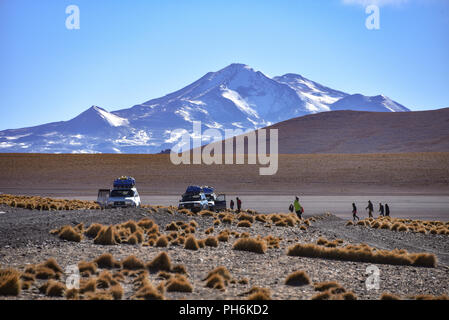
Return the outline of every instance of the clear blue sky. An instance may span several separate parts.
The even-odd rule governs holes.
[[[414,110],[433,109],[449,106],[449,0],[372,0],[380,3],[380,30],[365,29],[365,8],[362,4],[365,0],[332,0],[250,1],[178,0],[142,1],[136,0],[0,0],[0,129],[15,128],[69,119],[95,104],[110,111],[126,108],[184,87],[208,72],[220,69],[234,62],[245,63],[269,76],[296,73],[333,88],[349,92],[369,95],[384,94]],[[80,9],[80,30],[67,30],[65,7],[75,3]]]

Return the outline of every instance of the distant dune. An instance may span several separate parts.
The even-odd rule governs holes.
[[[350,111],[336,111],[319,113],[291,119],[274,125],[266,129],[279,129],[279,154],[340,153],[393,153],[416,152],[449,152],[449,108],[437,110],[416,112],[372,112]]]

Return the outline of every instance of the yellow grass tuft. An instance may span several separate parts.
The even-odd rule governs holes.
[[[122,265],[124,269],[131,270],[138,270],[146,268],[142,260],[133,255],[130,255],[122,261]]]
[[[163,271],[167,271],[167,272],[171,270],[171,262],[170,258],[166,252],[160,252],[151,262],[147,263],[146,268],[150,270],[152,272]]]
[[[95,244],[106,245],[113,245],[117,244],[118,236],[114,227],[115,226],[103,226],[95,238],[94,241]]]
[[[155,246],[158,247],[167,247],[168,245],[168,241],[167,236],[163,235],[161,235],[156,241]]]
[[[400,297],[394,294],[388,293],[382,293],[381,297],[380,295],[380,300],[401,300]]]
[[[198,250],[200,248],[197,240],[193,235],[189,235],[191,236],[188,236],[184,244],[184,248],[190,250]]]
[[[267,248],[266,242],[263,240],[256,239],[252,238],[239,238],[234,244],[232,248],[234,250],[248,251],[260,254],[264,254]]]
[[[97,264],[94,262],[90,262],[82,261],[78,263],[78,268],[80,273],[82,273],[86,271],[90,273],[91,274],[95,274],[97,271]]]
[[[121,300],[124,294],[124,291],[121,285],[117,283],[118,284],[113,285],[109,290],[109,295],[110,293],[114,300]]]
[[[251,222],[246,220],[244,220],[240,221],[237,225],[237,227],[241,227],[250,228],[252,226]]]
[[[63,226],[58,235],[59,237],[60,238],[64,240],[76,242],[80,242],[82,239],[82,235],[80,231],[70,226]]]
[[[113,254],[108,253],[104,253],[95,259],[94,261],[98,266],[99,267],[105,269],[120,268],[121,265],[119,261],[115,260],[112,255]]]
[[[249,292],[250,294],[247,299],[250,300],[271,300],[271,294],[269,289],[265,288],[263,288],[253,287]]]
[[[193,291],[193,288],[185,276],[181,275],[176,275],[176,276],[169,279],[166,284],[166,288],[167,292],[189,292],[189,293]]]
[[[103,225],[96,223],[94,223],[89,226],[89,227],[84,233],[85,235],[89,237],[94,238],[98,235],[98,232],[102,229]]]
[[[46,295],[52,297],[63,297],[66,289],[65,285],[63,283],[53,280],[49,280],[48,283],[46,291]]]
[[[211,236],[210,236],[205,239],[205,245],[207,246],[214,247],[218,247],[218,241],[217,237]]]
[[[296,271],[287,276],[285,283],[286,285],[295,286],[301,286],[310,284],[311,282],[309,277],[305,271]]]
[[[12,269],[0,269],[0,296],[17,296],[20,294],[21,290],[20,272],[16,270]]]

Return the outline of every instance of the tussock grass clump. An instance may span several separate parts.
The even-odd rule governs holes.
[[[0,269],[0,296],[17,296],[20,294],[21,290],[20,272],[14,269]]]
[[[193,291],[193,287],[192,286],[185,276],[181,275],[176,275],[168,280],[166,284],[166,288],[167,292],[189,292],[189,293]]]
[[[250,300],[271,300],[271,293],[269,289],[265,288],[254,287],[248,291],[248,293],[249,295],[247,299]]]
[[[122,265],[124,269],[131,270],[138,270],[146,268],[144,262],[135,256],[134,255],[130,255],[122,261]]]
[[[148,218],[144,218],[140,220],[137,223],[138,226],[146,230],[151,228],[155,224],[153,220]]]
[[[36,278],[39,279],[45,280],[58,277],[55,271],[47,267],[43,266],[39,266],[36,270]]]
[[[192,235],[189,235],[185,241],[184,245],[184,249],[193,250],[198,250],[200,248],[197,239]]]
[[[64,240],[76,242],[80,242],[82,240],[82,236],[81,231],[70,226],[63,226],[58,235],[59,237],[60,238]]]
[[[169,272],[171,269],[171,260],[167,253],[165,252],[160,252],[151,262],[147,263],[146,268],[150,270],[150,272],[165,271]]]
[[[185,266],[180,264],[178,264],[173,266],[171,271],[174,273],[183,274],[187,274],[187,271]]]
[[[218,241],[217,237],[210,236],[205,239],[205,245],[207,246],[214,247],[218,247]]]
[[[75,288],[71,288],[73,289],[67,289],[65,295],[66,299],[71,300],[78,300],[79,298],[79,290]]]
[[[94,261],[98,266],[99,267],[105,269],[120,268],[121,266],[120,262],[114,259],[111,253],[104,253],[95,259]]]
[[[226,288],[225,279],[219,274],[214,274],[206,280],[206,287],[219,290],[225,290]]]
[[[243,227],[248,228],[252,227],[252,226],[251,222],[246,220],[241,220],[243,221],[239,221],[239,224],[238,222],[237,227]]]
[[[287,277],[285,281],[285,284],[291,286],[301,286],[310,284],[311,282],[309,277],[305,271],[296,271],[287,276]]]
[[[391,251],[374,249],[366,245],[348,245],[342,248],[332,248],[322,247],[318,245],[309,243],[310,244],[296,244],[295,246],[289,247],[287,254],[290,256],[297,256],[348,261],[363,262],[368,262],[382,264],[404,265],[408,265],[426,267],[435,267],[437,262],[435,255],[425,253],[415,254],[411,254],[398,250]]]
[[[254,223],[255,219],[255,217],[251,215],[244,213],[242,213],[238,215],[237,218],[240,221],[249,221],[250,223]]]
[[[229,241],[229,234],[230,236],[229,230],[225,229],[227,230],[223,230],[218,234],[217,239],[221,242],[225,242]]]
[[[102,300],[113,300],[113,298],[111,294],[107,292],[101,291],[103,292],[89,292],[87,293],[85,298],[88,300],[95,300],[93,301]]]
[[[90,278],[80,283],[80,288],[79,293],[82,294],[89,292],[95,292],[96,290],[97,281],[96,278]]]
[[[216,219],[213,221],[213,225],[216,226],[220,225],[221,223],[220,219]]]
[[[208,234],[206,235],[213,233],[214,231],[214,227],[211,227],[205,230],[205,234]]]
[[[263,240],[252,238],[239,238],[234,244],[232,248],[234,250],[248,251],[260,254],[264,254],[267,248],[266,242]]]
[[[54,280],[50,280],[47,282],[49,282],[46,289],[46,295],[52,297],[63,297],[66,289],[65,285],[62,283]]]
[[[178,231],[180,227],[174,222],[169,223],[171,224],[166,225],[166,226],[165,230],[168,231]]]
[[[386,292],[382,293],[382,294],[379,299],[382,300],[400,300],[402,299],[398,296],[394,294],[390,293],[385,293]]]
[[[219,275],[226,281],[232,280],[231,279],[231,274],[227,268],[223,266],[220,266],[216,268],[209,272],[207,276],[203,281],[205,281],[211,278],[215,275]]]
[[[312,296],[311,300],[328,300],[330,299],[332,294],[328,291],[324,291],[324,292],[319,293],[313,296]]]
[[[233,216],[228,214],[228,215],[225,216],[222,220],[223,223],[231,224],[233,222],[234,218]]]
[[[132,297],[136,299],[151,300],[164,300],[164,297],[162,293],[154,287],[152,283],[147,279],[142,283],[142,284],[136,293],[136,294]]]
[[[119,238],[119,237],[114,226],[103,226],[95,238],[94,241],[95,244],[106,245],[116,245]]]
[[[305,231],[307,230],[307,227],[305,225],[301,225],[300,228],[300,230]]]
[[[199,215],[205,217],[211,217],[215,216],[215,213],[209,210],[203,210],[199,212]]]
[[[353,226],[354,224],[354,222],[352,221],[347,221],[346,226]]]
[[[124,291],[121,285],[117,283],[117,284],[114,285],[110,287],[109,292],[109,293],[113,298],[115,300],[121,300],[124,294]]]
[[[38,266],[39,267],[46,267],[51,269],[56,273],[63,273],[63,269],[62,269],[54,258],[50,258],[43,263]]]
[[[90,262],[82,261],[78,263],[79,272],[82,273],[87,271],[88,272],[91,274],[95,274],[97,271],[97,264],[94,262]]]
[[[322,282],[314,284],[314,289],[317,291],[323,292],[333,288],[340,288],[342,287],[338,282],[334,281],[329,281],[327,282]]]
[[[21,274],[20,279],[24,281],[25,282],[29,282],[33,283],[35,280],[35,274],[30,273],[26,273],[26,272]]]
[[[158,247],[167,247],[168,245],[168,240],[166,236],[165,235],[161,235],[156,241],[155,246]]]

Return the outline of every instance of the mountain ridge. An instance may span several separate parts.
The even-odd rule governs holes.
[[[193,121],[201,121],[202,128],[253,130],[308,114],[347,108],[355,110],[371,109],[375,111],[396,112],[410,111],[405,107],[384,96],[367,97],[360,94],[353,95],[327,87],[297,74],[291,73],[271,78],[247,65],[235,63],[214,72],[209,72],[194,82],[178,90],[161,97],[149,100],[131,107],[110,112],[103,108],[93,106],[72,119],[32,127],[0,131],[0,152],[86,153],[156,153],[172,147],[175,141],[170,136],[175,129],[184,129],[191,133]]]

